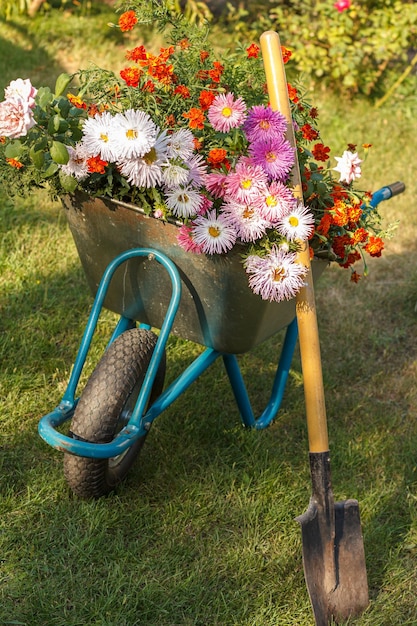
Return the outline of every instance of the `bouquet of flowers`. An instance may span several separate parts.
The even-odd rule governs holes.
[[[309,239],[311,253],[351,269],[351,279],[357,283],[361,275],[351,266],[366,255],[380,256],[384,246],[380,215],[370,204],[371,194],[353,189],[353,182],[361,176],[361,161],[354,146],[349,146],[332,169],[329,159],[330,148],[321,142],[317,121],[317,109],[307,102],[302,86],[288,84],[298,156],[286,138],[287,119],[269,107],[260,49],[254,42],[217,56],[210,43],[208,30],[192,24],[167,0],[131,0],[114,26],[129,32],[141,23],[157,25],[169,42],[155,54],[140,45],[126,52],[127,65],[118,74],[96,67],[58,77],[54,94],[49,88],[32,86],[30,79],[12,81],[5,91],[5,99],[0,104],[0,176],[12,192],[20,193],[36,187],[47,186],[55,198],[81,189],[91,195],[125,200],[139,205],[156,219],[179,221],[178,244],[194,254],[222,255],[238,245],[251,289],[264,299],[277,301],[293,298],[304,283],[306,268],[296,261],[300,240]],[[301,169],[304,202],[298,201],[292,192],[291,171],[297,155]],[[282,48],[285,63],[292,53]]]

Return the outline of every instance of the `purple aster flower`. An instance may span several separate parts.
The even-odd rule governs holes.
[[[249,151],[254,163],[262,167],[271,179],[276,180],[285,181],[294,163],[294,150],[288,141],[284,139],[266,138],[254,142],[249,146]]]
[[[225,186],[227,175],[220,172],[214,172],[205,175],[205,186],[208,191],[216,198],[223,198],[226,192]]]
[[[208,110],[208,117],[209,121],[215,130],[225,133],[229,132],[233,128],[237,128],[241,126],[246,117],[246,105],[241,97],[235,99],[234,94],[230,92],[226,94],[218,94],[211,105]]]
[[[307,268],[296,262],[296,253],[289,253],[273,245],[272,251],[266,256],[262,257],[254,255],[248,256],[245,262],[245,267],[246,271],[249,275],[249,285],[253,292],[261,296],[263,300],[275,301],[279,302],[285,300],[289,300],[293,298],[304,284],[304,277],[307,272]]]
[[[285,116],[278,111],[275,111],[268,106],[256,105],[251,108],[243,126],[243,129],[249,141],[253,142],[265,137],[270,137],[281,138],[287,130],[287,122]]]

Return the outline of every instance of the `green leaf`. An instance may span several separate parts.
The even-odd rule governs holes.
[[[43,168],[45,160],[45,154],[43,150],[36,150],[33,146],[30,151],[30,157],[32,161],[36,168],[40,170]]]
[[[56,81],[55,88],[55,95],[57,96],[61,96],[66,90],[70,83],[72,79],[70,75],[66,73],[61,73],[58,77]]]
[[[4,152],[6,158],[18,158],[23,154],[24,150],[21,142],[19,141],[13,141],[7,145]]]
[[[69,154],[65,144],[57,141],[53,141],[50,151],[51,157],[55,163],[60,164],[64,164],[68,163],[69,158]]]
[[[47,169],[45,170],[44,175],[45,178],[48,178],[54,175],[58,170],[58,164],[54,162],[51,162]]]
[[[78,183],[75,177],[66,174],[61,170],[59,173],[59,178],[63,189],[68,192],[71,193],[75,191],[78,185]]]
[[[53,95],[51,91],[48,87],[41,87],[38,91],[37,96],[36,98],[37,102],[42,109],[45,109],[48,105],[52,103],[53,99]]]

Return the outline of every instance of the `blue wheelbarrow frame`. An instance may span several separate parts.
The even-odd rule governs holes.
[[[154,420],[178,398],[192,383],[220,357],[223,361],[240,414],[243,425],[249,428],[262,429],[267,427],[275,417],[281,405],[298,336],[297,322],[295,317],[287,324],[284,340],[273,381],[269,402],[260,417],[255,417],[236,355],[208,347],[178,376],[146,410],[154,381],[178,312],[182,291],[181,276],[174,262],[164,253],[155,249],[138,247],[127,250],[119,254],[108,264],[98,286],[92,307],[65,393],[59,405],[51,412],[41,418],[38,429],[43,440],[54,448],[70,454],[93,459],[109,459],[122,454],[140,438],[147,434]],[[96,328],[101,313],[114,275],[120,266],[132,259],[144,257],[159,264],[168,274],[172,289],[171,296],[155,347],[134,408],[128,422],[110,443],[91,443],[62,434],[58,428],[72,418],[78,402],[76,392]],[[373,194],[371,206],[375,207],[381,202],[405,190],[403,183],[395,183],[380,189]],[[136,321],[122,314],[110,339],[109,345],[125,331],[136,327]],[[140,328],[151,329],[149,324],[139,324]]]

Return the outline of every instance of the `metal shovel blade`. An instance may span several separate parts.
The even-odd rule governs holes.
[[[352,499],[334,503],[331,487],[329,455],[322,453],[310,454],[313,492],[307,512],[297,518],[302,530],[303,562],[305,578],[317,626],[327,626],[333,618],[337,623],[362,613],[369,603],[364,548],[358,502]]]

